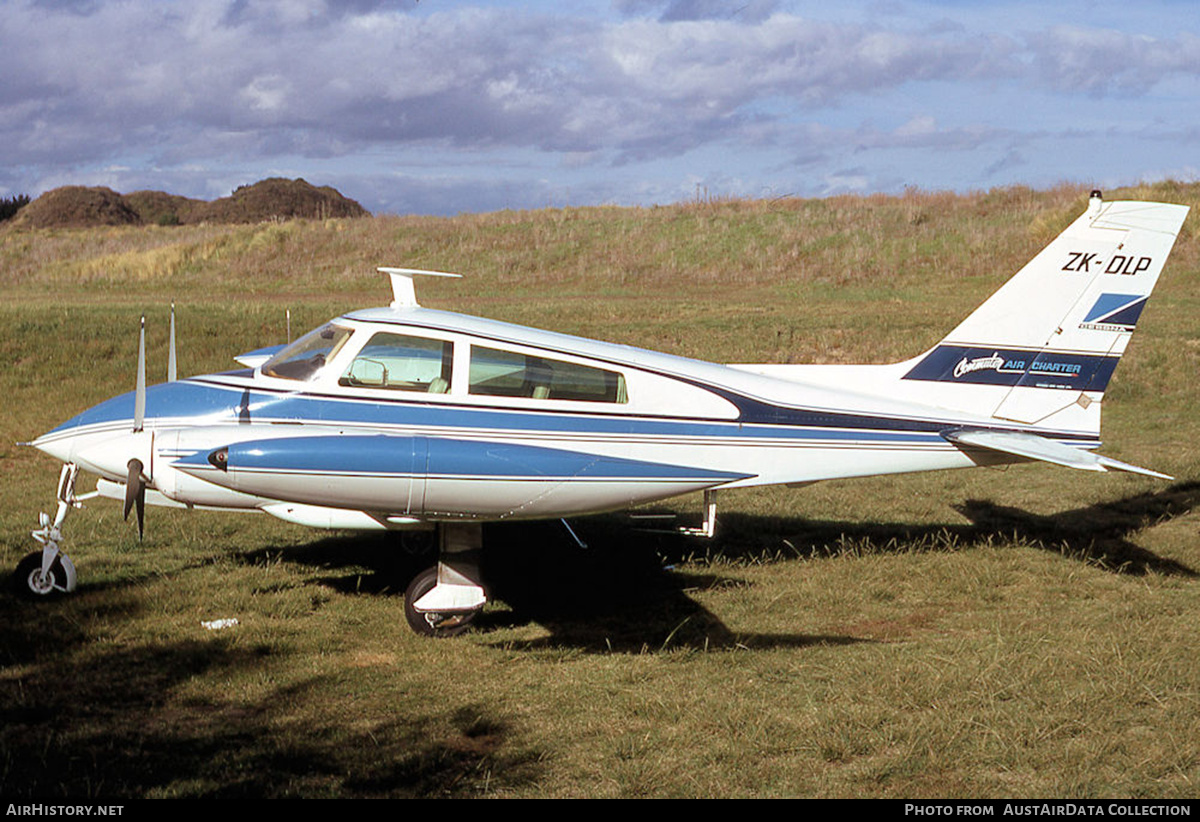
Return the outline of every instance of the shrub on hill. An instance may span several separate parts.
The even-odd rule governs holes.
[[[204,201],[166,193],[161,191],[137,191],[124,196],[124,201],[137,213],[143,223],[159,225],[177,225],[195,221],[190,218],[200,208],[207,205]]]
[[[368,212],[356,202],[345,197],[332,187],[315,187],[303,179],[291,180],[280,178],[268,178],[252,185],[238,187],[230,197],[223,198],[201,205],[191,222],[248,223],[272,219],[302,218],[319,219],[370,216]]]
[[[14,217],[20,209],[29,204],[31,198],[27,195],[24,194],[11,197],[7,197],[0,200],[0,222],[6,221]]]
[[[119,194],[106,187],[65,186],[45,193],[20,210],[13,221],[14,225],[35,228],[86,227],[137,224],[141,222],[139,215],[127,205]]]
[[[332,187],[316,187],[302,179],[293,180],[270,178],[251,185],[239,187],[231,196],[207,202],[158,191],[139,191],[123,196],[108,188],[98,187],[67,186],[47,192],[19,211],[12,225],[25,228],[47,228],[142,224],[171,225],[204,223],[249,223],[296,218],[320,219],[370,216],[369,212],[356,202],[345,197]]]

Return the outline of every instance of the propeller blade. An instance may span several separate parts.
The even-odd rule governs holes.
[[[177,377],[176,344],[175,315],[175,310],[174,303],[171,303],[169,343],[167,381],[170,382],[176,381]]]
[[[143,486],[141,475],[144,465],[138,458],[134,458],[128,461],[128,471],[125,494],[123,517],[127,520],[129,513],[133,506],[139,487]]]
[[[146,485],[142,476],[143,464],[139,459],[134,458],[128,461],[128,472],[126,484],[123,517],[127,521],[130,510],[136,507],[139,535],[140,540],[144,533],[144,514]]]
[[[141,319],[135,399],[134,418],[134,432],[143,430],[146,399],[146,372],[145,349],[145,315]]]
[[[139,541],[143,539],[144,535],[145,499],[145,493],[146,489],[144,483],[140,483],[135,500],[135,505],[138,529],[139,537]]]

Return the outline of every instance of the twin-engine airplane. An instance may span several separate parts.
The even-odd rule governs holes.
[[[17,585],[32,596],[73,590],[75,569],[60,547],[64,515],[92,495],[124,500],[126,517],[136,507],[140,533],[145,503],[198,508],[260,510],[290,522],[336,529],[437,529],[439,563],[414,579],[404,599],[408,621],[420,634],[451,635],[463,630],[487,600],[477,561],[484,521],[564,517],[621,508],[698,491],[705,492],[704,534],[712,535],[716,491],[778,484],[799,485],[826,479],[1039,460],[1088,471],[1127,471],[1168,479],[1165,475],[1098,455],[1101,399],[1188,212],[1182,205],[1105,201],[1094,191],[1086,212],[940,343],[914,359],[890,365],[721,365],[419,307],[413,278],[433,272],[388,268],[395,297],[389,307],[349,312],[291,343],[237,357],[247,369],[175,380],[173,345],[168,383],[145,388],[144,332],[136,390],[90,408],[31,443],[62,462],[56,517],[43,514],[35,538],[44,546],[18,565]],[[96,492],[76,497],[74,483],[80,469],[100,475]]]

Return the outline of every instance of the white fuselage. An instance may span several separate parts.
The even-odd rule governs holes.
[[[314,373],[297,378],[267,367],[195,377],[149,388],[143,431],[133,431],[133,395],[118,397],[85,412],[35,441],[37,448],[116,483],[124,481],[131,456],[141,460],[150,487],[168,501],[191,506],[258,509],[308,524],[357,527],[394,527],[430,520],[557,517],[618,508],[704,489],[811,483],[822,479],[972,466],[997,458],[962,450],[941,435],[949,429],[995,426],[998,421],[891,399],[871,390],[872,366],[863,366],[856,391],[770,376],[748,370],[415,307],[360,311],[335,320],[340,342]],[[437,351],[441,361],[404,359],[381,346],[379,334]],[[579,383],[560,388],[560,374]],[[605,379],[620,388],[595,388]],[[411,380],[395,379],[405,367]]]

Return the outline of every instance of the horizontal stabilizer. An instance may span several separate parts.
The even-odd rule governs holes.
[[[1168,480],[1175,479],[1170,476],[1056,442],[1035,434],[1006,431],[972,430],[943,431],[942,437],[956,444],[977,447],[1082,470],[1099,471],[1123,471]]]
[[[459,278],[463,276],[455,273],[392,267],[378,267],[378,271],[388,274],[391,278],[394,299],[391,304],[391,308],[412,308],[419,307],[415,294],[414,277],[419,276],[430,276],[448,278]]]

